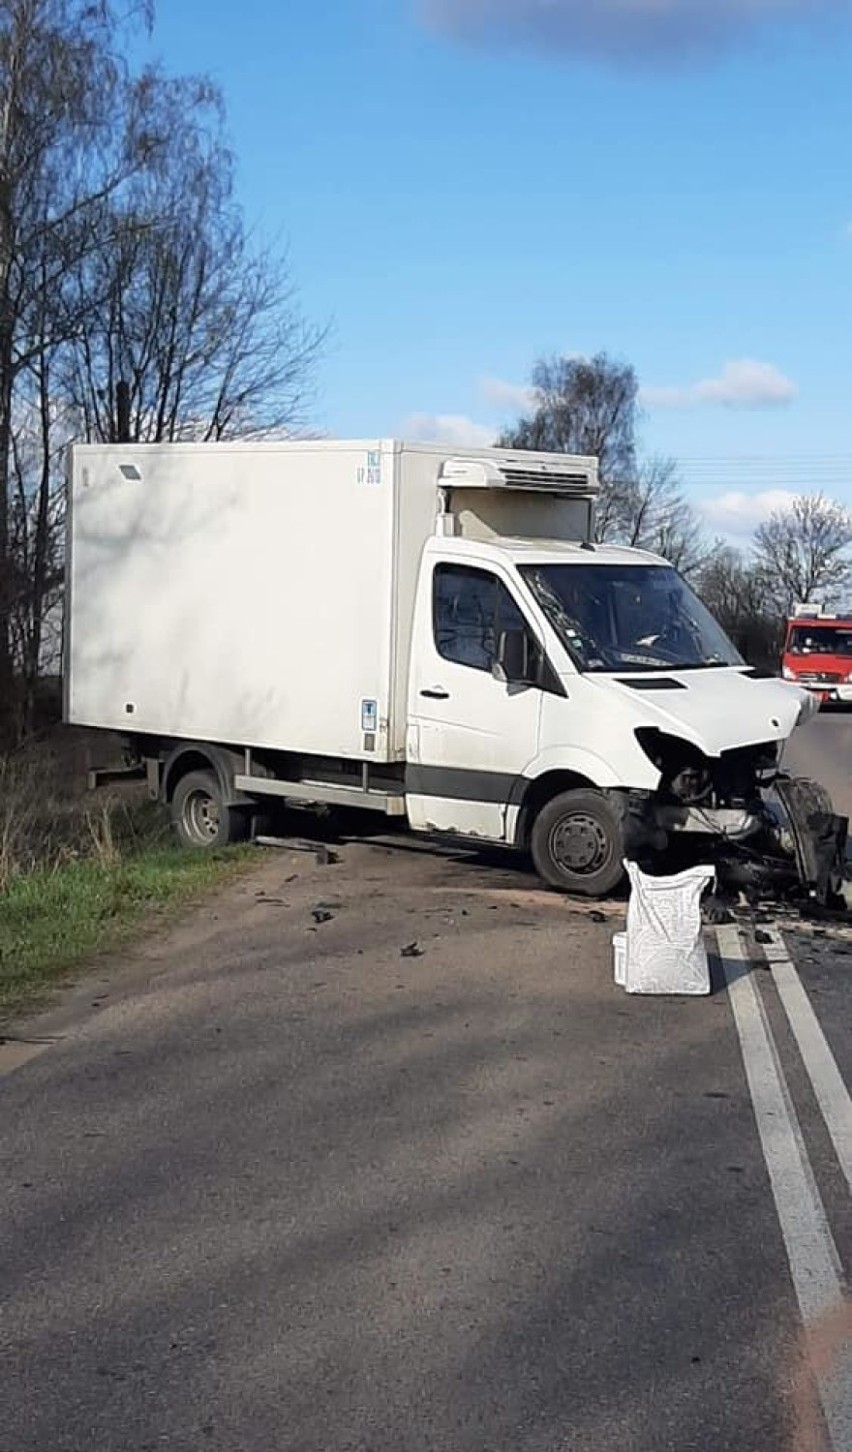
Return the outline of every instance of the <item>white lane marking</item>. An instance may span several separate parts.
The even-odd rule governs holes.
[[[851,1192],[852,1188],[852,1100],[782,935],[772,930],[767,950],[772,975],[812,1085],[837,1156]]]
[[[846,1452],[852,1445],[852,1342],[839,1346],[829,1365],[819,1353],[818,1340],[826,1323],[842,1318],[846,1307],[839,1259],[809,1161],[763,1005],[748,968],[748,962],[736,927],[718,928],[718,942],[755,1117],[795,1291],[809,1346],[811,1364],[834,1452]]]

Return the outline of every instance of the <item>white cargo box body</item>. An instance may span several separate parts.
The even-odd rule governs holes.
[[[518,526],[523,500],[523,532],[588,534],[596,476],[593,461],[378,441],[76,446],[71,454],[67,561],[66,720],[76,724],[148,735],[379,761],[402,760],[405,754],[408,657],[418,571],[425,540],[435,532],[443,483],[453,483],[458,531],[488,533]],[[576,472],[574,497],[554,498],[534,486],[525,494],[482,487],[503,466],[517,478],[549,457],[552,469],[589,463],[585,490]]]

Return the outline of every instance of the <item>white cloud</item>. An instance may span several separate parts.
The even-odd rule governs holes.
[[[797,496],[787,490],[775,489],[752,494],[742,491],[730,491],[716,498],[699,503],[700,510],[711,527],[726,535],[740,537],[750,536],[758,525],[768,519],[773,512],[789,509]]]
[[[517,414],[524,414],[535,410],[537,402],[536,390],[528,385],[517,384],[494,377],[485,377],[479,381],[479,392],[484,402],[500,412],[511,412]]]
[[[493,426],[477,422],[463,415],[455,414],[433,414],[420,412],[409,415],[403,422],[400,432],[402,437],[422,442],[444,443],[453,446],[486,447],[492,445],[499,430]]]
[[[761,408],[782,406],[791,403],[797,394],[796,384],[773,365],[748,359],[727,362],[718,376],[682,386],[646,387],[641,390],[641,402],[648,408],[681,408],[705,405],[718,405],[735,408]]]
[[[468,43],[522,47],[571,56],[583,54],[632,67],[644,64],[667,65],[678,68],[706,60],[752,41],[759,33],[782,25],[829,22],[849,14],[848,0],[420,0],[422,11],[430,25]]]

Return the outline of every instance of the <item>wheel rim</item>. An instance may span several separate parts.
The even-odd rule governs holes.
[[[219,804],[210,793],[198,788],[191,792],[186,799],[183,812],[184,822],[188,835],[200,843],[207,844],[216,839],[220,830],[221,820]]]
[[[612,854],[611,844],[604,825],[590,813],[577,813],[561,818],[553,827],[550,838],[550,850],[553,860],[562,870],[577,876],[588,877],[598,872],[608,864]]]

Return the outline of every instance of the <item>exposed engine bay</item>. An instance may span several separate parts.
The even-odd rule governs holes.
[[[774,741],[735,749],[714,758],[707,757],[693,743],[652,728],[641,728],[635,732],[643,750],[661,773],[656,793],[631,793],[625,837],[626,854],[654,874],[700,861],[714,865],[721,890],[744,892],[751,899],[780,895],[828,907],[839,898],[845,873],[848,820],[835,814],[828,791],[813,781],[790,777],[780,770],[780,748]]]

